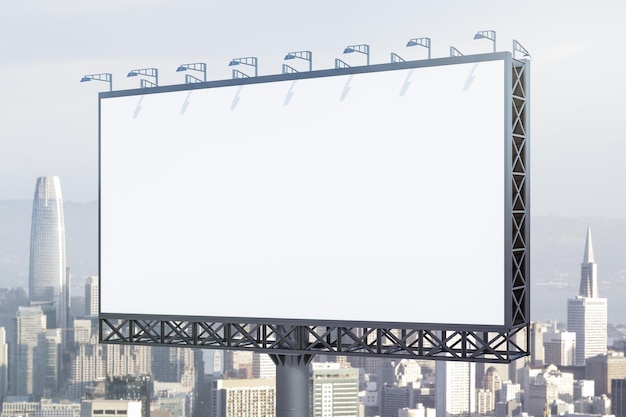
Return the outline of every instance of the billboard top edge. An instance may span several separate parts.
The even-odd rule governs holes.
[[[112,91],[103,91],[98,94],[100,100],[102,99],[138,95],[153,94],[178,91],[188,91],[200,89],[261,83],[342,75],[366,73],[413,68],[421,68],[502,60],[504,61],[512,59],[512,55],[509,51],[500,52],[428,59],[391,63],[386,63],[335,69],[327,69],[285,74],[274,74],[245,78],[216,80],[198,83],[172,85]]]

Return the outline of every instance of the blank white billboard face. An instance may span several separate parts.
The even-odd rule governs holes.
[[[101,313],[212,317],[489,325],[505,325],[505,125],[504,60],[491,61],[217,87],[105,98],[101,99],[100,166],[100,245]]]

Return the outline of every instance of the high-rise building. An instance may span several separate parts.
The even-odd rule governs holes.
[[[478,391],[477,394],[477,401],[478,413],[483,413],[494,411],[496,399],[499,399],[500,393],[502,386],[502,382],[498,373],[495,367],[490,366],[484,374],[482,382],[482,389],[491,393],[491,395]],[[491,403],[485,403],[488,399]]]
[[[581,278],[579,295],[574,298],[568,299],[568,310],[567,314],[568,330],[576,333],[576,366],[585,366],[585,359],[607,353],[607,299],[599,297],[597,281],[597,266],[595,262],[590,228],[588,227],[583,260],[581,267]]]
[[[394,386],[405,387],[410,383],[421,381],[422,377],[421,368],[417,360],[402,359],[400,360],[385,360],[381,361],[379,382],[384,386]]]
[[[521,402],[521,386],[518,384],[514,384],[510,381],[503,381],[500,393],[500,396],[499,400],[503,402],[507,402],[513,400],[517,402]]]
[[[551,404],[559,399],[559,388],[557,383],[553,381],[539,381],[541,382],[534,383],[529,386],[529,390],[525,393],[524,406],[524,410],[528,412],[529,415],[536,417],[540,417],[549,413],[549,406]]]
[[[476,412],[476,404],[475,385],[476,363],[470,362],[438,361],[436,364],[436,380],[437,384],[436,397],[436,412],[438,417],[448,417],[466,415]]]
[[[85,289],[85,314],[89,317],[93,317],[98,316],[99,312],[99,292],[98,288],[99,284],[98,277],[96,276],[90,276],[86,278]]]
[[[480,414],[485,414],[492,413],[495,407],[494,394],[492,391],[485,389],[476,389],[476,396],[477,412]]]
[[[558,366],[571,366],[575,365],[576,347],[576,334],[572,332],[547,332],[543,334],[543,343],[545,355],[545,363],[549,365],[552,364]]]
[[[578,400],[595,397],[595,381],[591,380],[586,380],[580,379],[582,380],[574,380],[574,400]]]
[[[414,388],[412,382],[407,385],[400,386],[396,385],[385,385],[381,387],[380,396],[379,412],[380,417],[396,417],[398,414],[398,410],[405,408],[413,408],[417,402],[415,399],[415,395],[417,388]]]
[[[11,394],[21,396],[32,396],[38,401],[44,393],[45,369],[42,358],[46,328],[46,317],[40,306],[30,306],[28,307],[19,307],[16,318],[16,333],[14,354],[12,357],[10,379]]]
[[[224,380],[220,379],[212,381],[209,417],[237,417],[245,415],[252,416],[274,416],[276,408],[275,395],[275,379],[230,379]]]
[[[312,363],[311,368],[311,401],[312,415],[315,417],[331,416],[336,417],[358,417],[359,401],[358,397],[359,391],[359,373],[358,369],[343,366],[339,363]]]
[[[156,382],[174,383],[181,384],[179,389],[185,392],[189,392],[194,389],[196,382],[197,374],[199,370],[196,361],[197,351],[193,349],[175,347],[157,346],[151,347],[151,370]]]
[[[573,373],[565,372],[560,371],[555,365],[549,365],[545,370],[537,375],[535,379],[535,383],[541,385],[554,384],[557,388],[558,399],[571,403],[573,400],[573,389],[574,377]]]
[[[69,288],[68,284],[69,274],[66,263],[65,232],[62,193],[59,177],[39,177],[37,181],[34,195],[32,215],[30,251],[29,280],[29,297],[31,304],[41,304],[48,317],[48,327],[69,327]]]
[[[92,334],[92,324],[90,320],[74,320],[74,345],[71,355],[71,362],[67,384],[67,389],[65,395],[68,399],[78,400],[85,397],[90,387],[94,386],[99,382],[105,381],[106,377],[105,366],[104,345],[97,343],[97,339],[96,334]]]
[[[3,402],[7,394],[8,386],[8,347],[5,328],[0,326],[0,404]]]
[[[39,351],[41,363],[43,367],[44,382],[43,391],[45,398],[51,398],[58,393],[60,387],[62,382],[61,367],[61,346],[62,340],[61,329],[47,329],[41,336]]]
[[[600,395],[604,394],[611,395],[611,379],[622,379],[626,377],[626,357],[620,352],[609,352],[608,354],[600,355],[587,359],[587,363],[585,369],[585,379],[593,380],[595,385],[595,391],[596,395]]]
[[[545,326],[540,322],[531,322],[530,331],[531,354],[530,357],[532,366],[543,366],[545,361],[545,356],[543,340],[543,335],[545,332]]]
[[[154,383],[151,375],[126,375],[128,376],[107,378],[106,385],[106,399],[111,400],[132,400],[141,402],[141,417],[150,417],[150,406],[154,391]]]
[[[264,378],[275,378],[276,374],[276,366],[271,359],[269,355],[255,352],[253,354],[253,379]]]
[[[611,414],[615,415],[615,417],[626,417],[626,379],[611,379],[611,400]]]
[[[123,377],[127,375],[151,374],[151,346],[120,345],[114,344],[105,344],[103,350],[106,368],[106,375],[109,377]]]
[[[251,378],[253,373],[253,352],[244,350],[227,350],[223,352],[223,370],[225,375],[232,378],[245,378],[243,379]]]

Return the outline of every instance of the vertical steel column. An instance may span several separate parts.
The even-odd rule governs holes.
[[[276,366],[276,417],[309,417],[310,390],[309,389],[310,384],[309,365],[314,355],[310,354],[269,354],[270,357]],[[303,349],[304,340],[303,340],[305,332],[301,326],[292,327],[286,326],[278,326],[278,330],[281,334],[281,347]]]

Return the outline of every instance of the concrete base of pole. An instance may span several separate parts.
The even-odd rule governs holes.
[[[313,355],[269,355],[276,366],[276,417],[309,417],[309,387],[310,383],[309,366]]]

